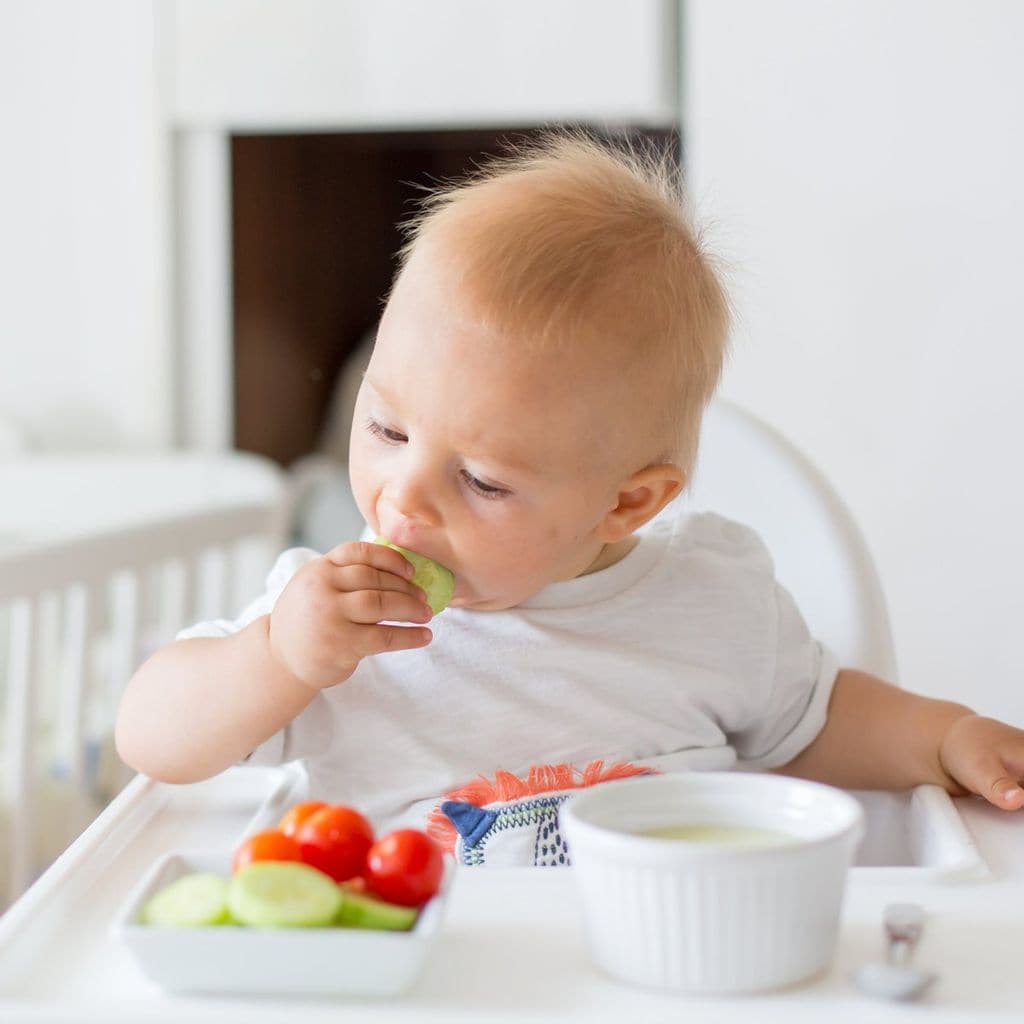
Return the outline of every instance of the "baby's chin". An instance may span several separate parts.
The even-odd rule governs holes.
[[[449,603],[448,608],[459,608],[467,610],[488,611],[496,611],[505,610],[513,607],[525,599],[524,597],[504,596],[486,596],[475,594],[458,595],[458,591]]]
[[[474,602],[453,600],[448,606],[450,608],[457,608],[465,610],[484,611],[497,611],[506,610],[514,606],[516,602],[488,601]]]
[[[449,602],[448,607],[469,610],[498,610],[502,607],[506,607],[509,605],[502,605],[497,601],[479,598],[463,596],[464,597],[455,597]]]

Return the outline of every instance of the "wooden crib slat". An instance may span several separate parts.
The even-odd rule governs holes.
[[[30,816],[30,799],[33,786],[32,729],[35,717],[34,690],[32,686],[33,654],[38,649],[36,632],[38,625],[37,602],[28,598],[11,601],[8,611],[8,626],[6,732],[7,761],[6,772],[10,857],[6,885],[8,897],[13,900],[32,880],[32,824]]]
[[[139,597],[140,590],[138,575],[133,572],[123,572],[111,581],[111,646],[108,676],[102,697],[103,712],[101,716],[103,732],[99,740],[106,745],[112,744],[116,711],[124,688],[137,667],[139,651],[139,628],[140,620]],[[111,788],[118,793],[134,774],[119,760],[115,760],[114,775],[109,781]]]
[[[139,584],[137,574],[133,572],[123,572],[114,579],[111,586],[111,615],[112,639],[110,684],[112,688],[111,698],[116,702],[119,698],[125,684],[135,670],[139,643]]]
[[[35,711],[36,715],[32,733],[39,735],[52,735],[60,700],[58,684],[61,649],[59,640],[61,607],[60,596],[56,591],[48,590],[38,596],[38,628],[34,631],[38,646],[35,653]]]
[[[84,738],[85,716],[85,696],[87,684],[87,638],[89,631],[87,594],[84,585],[74,585],[66,589],[64,597],[64,630],[63,641],[64,651],[57,747],[58,757],[66,768],[73,791],[83,800],[87,798],[86,758]]]
[[[85,684],[83,692],[83,723],[80,739],[85,749],[86,789],[92,799],[97,795],[100,744],[107,734],[107,720],[111,712],[107,700],[106,675],[110,669],[112,651],[111,628],[113,622],[112,591],[112,575],[86,586],[86,593]]]
[[[207,547],[200,556],[201,580],[199,591],[200,599],[197,610],[197,619],[206,620],[223,617],[227,614],[227,554],[222,545]]]
[[[197,609],[200,603],[199,586],[197,568],[195,563],[196,553],[193,552],[179,561],[179,569],[180,589],[181,627],[197,620]]]
[[[159,610],[158,614],[155,641],[159,643],[165,643],[172,639],[182,626],[184,618],[180,563],[174,560],[159,563],[154,578],[154,585],[156,589],[156,601]]]
[[[243,538],[230,545],[228,556],[228,591],[225,595],[227,614],[234,617],[254,596],[261,588],[262,580],[253,580],[252,567],[256,558],[263,554],[258,541],[251,538]]]

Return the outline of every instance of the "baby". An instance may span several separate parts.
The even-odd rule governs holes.
[[[976,793],[1004,810],[1024,806],[1024,732],[949,702],[914,695],[837,661],[809,632],[790,596],[776,583],[769,555],[751,530],[711,514],[654,517],[686,487],[695,462],[701,417],[719,379],[729,325],[727,297],[687,215],[670,161],[605,145],[579,132],[556,132],[431,195],[412,224],[357,401],[350,446],[350,484],[368,530],[325,554],[297,548],[281,554],[260,597],[235,620],[201,623],[155,653],[132,677],[120,705],[116,734],[118,752],[135,769],[171,783],[201,780],[235,763],[272,764],[303,757],[313,797],[363,808],[379,828],[425,824],[469,863],[484,863],[482,837],[509,805],[551,807],[579,786],[644,772],[707,769],[771,770],[851,788],[903,788],[933,782],[956,794]],[[379,534],[451,568],[457,581],[450,608],[433,618],[407,560],[395,549],[366,541]],[[532,832],[504,862],[542,862]]]

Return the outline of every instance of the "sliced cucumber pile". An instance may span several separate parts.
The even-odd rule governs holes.
[[[211,873],[194,873],[179,878],[161,889],[145,903],[139,917],[142,924],[169,927],[200,927],[220,925],[244,925],[264,928],[335,927],[409,932],[415,924],[421,909],[386,902],[352,889],[348,883],[339,885],[325,873],[302,862],[262,861],[252,863],[240,869],[228,880]]]
[[[341,926],[382,930],[405,931],[411,929],[418,915],[418,909],[385,902],[363,894],[359,894],[348,890],[343,890],[341,906],[335,918],[334,923]]]
[[[242,924],[260,927],[314,927],[331,925],[338,912],[342,901],[341,890],[331,878],[315,868],[300,862],[263,861],[250,864],[237,871],[228,886],[227,902],[232,917]]]
[[[141,916],[144,924],[174,927],[197,927],[232,923],[228,907],[228,881],[212,873],[197,873],[184,876],[164,887],[144,905]]]

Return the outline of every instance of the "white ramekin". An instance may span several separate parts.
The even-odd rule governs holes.
[[[733,772],[696,772],[642,777],[606,783],[582,791],[562,805],[560,819],[580,891],[591,954],[597,965],[611,976],[637,984],[686,992],[735,993],[777,988],[806,979],[828,966],[834,954],[846,875],[864,831],[864,813],[856,798],[830,786],[776,775]],[[795,841],[777,846],[726,846],[641,836],[638,830],[690,823],[736,825],[791,833]]]

